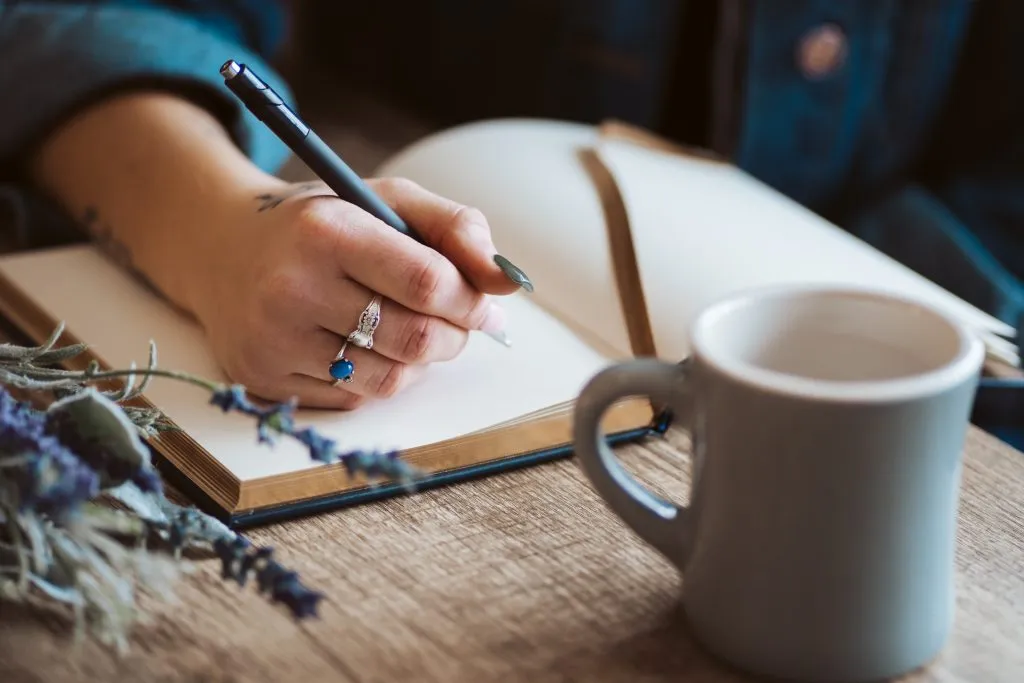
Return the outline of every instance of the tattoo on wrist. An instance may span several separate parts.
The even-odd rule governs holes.
[[[287,199],[316,188],[320,185],[315,182],[307,182],[294,185],[280,193],[265,193],[257,195],[255,199],[260,202],[256,212],[262,212],[268,210],[274,209]]]
[[[89,205],[83,213],[82,223],[94,242],[113,262],[138,280],[155,294],[164,299],[163,294],[147,275],[135,266],[130,249],[116,237],[108,223],[100,221],[97,209]]]

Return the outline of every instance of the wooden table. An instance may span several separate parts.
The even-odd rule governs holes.
[[[219,581],[217,560],[204,561],[179,585],[177,605],[146,599],[150,621],[136,629],[130,654],[122,660],[92,643],[73,649],[65,621],[0,605],[0,681],[262,682],[433,681],[448,683],[496,681],[562,682],[663,681],[722,683],[752,680],[713,660],[692,642],[676,602],[681,580],[672,567],[625,530],[586,483],[572,459],[453,487],[267,527],[248,533],[253,540],[270,545],[314,587],[329,594],[319,620],[296,624],[286,613],[249,590]],[[959,553],[959,608],[955,634],[937,662],[905,680],[916,682],[1021,683],[1024,679],[1024,455],[972,428],[966,448]],[[620,448],[625,465],[648,486],[684,501],[688,471],[685,436],[671,432],[669,439]]]

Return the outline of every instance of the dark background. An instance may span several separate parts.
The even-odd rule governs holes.
[[[330,91],[368,94],[438,127],[476,119],[511,116],[534,116],[593,122],[612,117],[656,129],[664,119],[678,120],[681,113],[660,98],[666,81],[678,85],[682,76],[675,64],[694,64],[691,74],[704,73],[698,66],[710,45],[715,2],[681,3],[676,0],[635,0],[627,4],[613,0],[396,0],[389,2],[291,2],[290,60],[285,69],[301,103],[313,103]],[[681,4],[691,5],[688,25],[700,27],[694,34],[677,41]],[[685,91],[699,100],[700,81],[667,90]],[[684,107],[683,116],[700,108]]]

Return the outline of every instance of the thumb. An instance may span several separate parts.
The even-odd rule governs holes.
[[[523,287],[531,292],[532,284],[524,273],[513,265],[500,265],[509,263],[500,257],[493,242],[489,224],[482,212],[431,192],[414,182],[403,178],[386,178],[366,181],[422,238],[424,242],[450,260],[469,282],[482,292],[490,294],[509,294]]]

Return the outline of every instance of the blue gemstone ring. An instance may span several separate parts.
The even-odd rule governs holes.
[[[348,344],[348,340],[346,340],[332,362],[330,364],[328,370],[330,375],[333,379],[332,386],[336,386],[341,382],[347,383],[352,382],[355,369],[353,362],[344,356]]]

